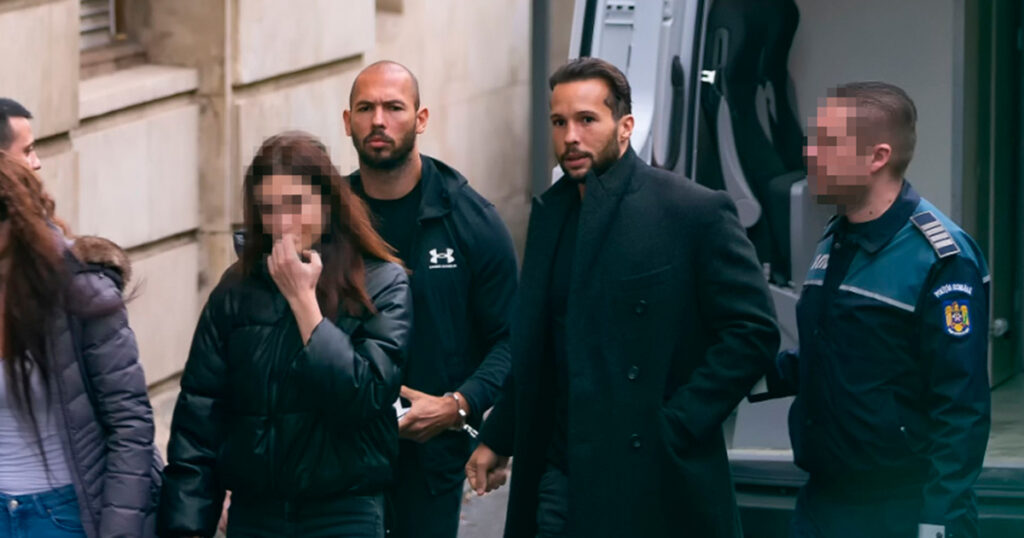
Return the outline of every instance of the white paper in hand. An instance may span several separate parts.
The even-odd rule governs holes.
[[[395,409],[398,420],[400,421],[403,417],[412,407],[403,407],[401,400],[401,398],[397,398],[393,405]]]

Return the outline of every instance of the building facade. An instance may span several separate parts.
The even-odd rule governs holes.
[[[264,138],[286,129],[304,129],[323,139],[343,174],[357,167],[357,159],[341,120],[354,77],[363,66],[383,58],[405,63],[420,79],[423,104],[432,111],[427,131],[420,139],[422,151],[452,164],[466,175],[474,187],[496,204],[520,246],[524,238],[529,196],[527,141],[529,69],[529,2],[525,0],[191,0],[0,0],[0,31],[6,52],[0,53],[0,96],[15,98],[31,110],[45,184],[57,200],[57,210],[78,235],[104,235],[127,249],[133,261],[138,295],[128,306],[158,418],[158,443],[164,449],[179,376],[185,362],[197,316],[211,288],[235,258],[230,235],[241,224],[241,186],[245,167]]]

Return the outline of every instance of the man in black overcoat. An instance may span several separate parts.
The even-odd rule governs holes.
[[[581,58],[563,66],[550,78],[553,146],[565,176],[533,203],[521,275],[520,300],[512,332],[512,373],[504,393],[481,431],[481,443],[466,466],[470,484],[481,494],[502,484],[507,457],[515,457],[505,535],[511,538],[558,537],[742,537],[721,424],[772,363],[779,341],[765,278],[729,197],[643,163],[628,144],[633,127],[628,80],[616,67],[600,59]]]

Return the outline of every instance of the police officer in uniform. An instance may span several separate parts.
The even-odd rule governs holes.
[[[800,349],[781,353],[768,383],[772,394],[796,393],[788,420],[795,461],[811,475],[799,494],[791,531],[792,537],[912,537],[945,538],[979,536],[973,485],[982,465],[990,427],[990,402],[987,372],[988,272],[978,245],[959,227],[916,192],[903,176],[914,152],[916,108],[904,91],[886,83],[852,83],[834,89],[817,111],[806,150],[811,190],[819,203],[837,204],[838,214],[827,227],[806,278],[797,310]]]

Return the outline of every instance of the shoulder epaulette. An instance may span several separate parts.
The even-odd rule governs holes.
[[[959,247],[949,232],[939,219],[930,211],[926,211],[913,215],[910,219],[917,229],[923,234],[937,254],[940,259],[955,255],[960,253]]]

